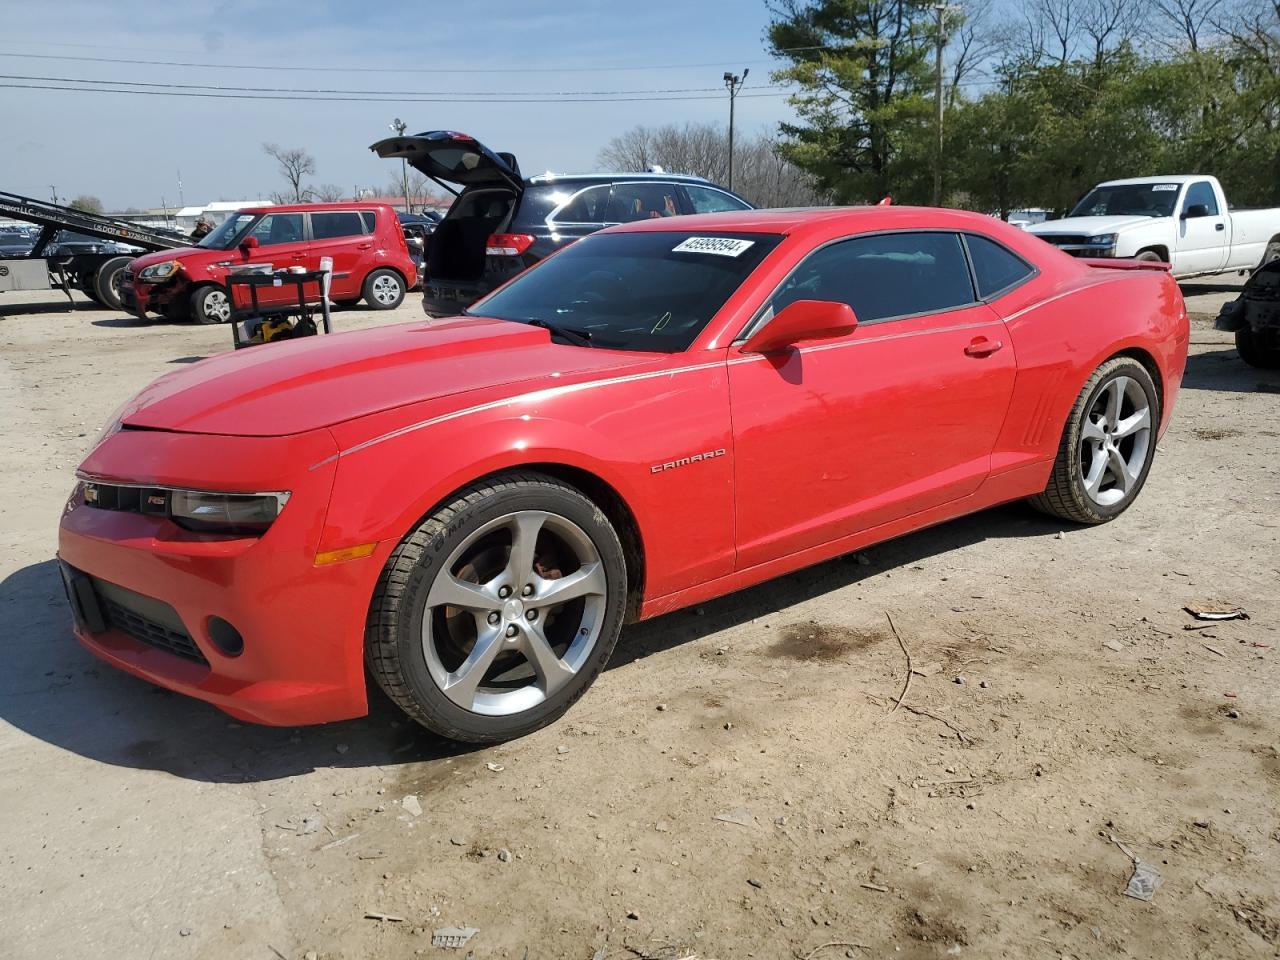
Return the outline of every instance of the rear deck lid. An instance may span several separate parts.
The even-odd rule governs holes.
[[[514,154],[494,152],[470,135],[453,131],[430,131],[414,135],[388,138],[372,144],[370,148],[381,158],[403,158],[416,169],[436,181],[468,186],[510,186],[518,192],[523,190],[523,182]]]

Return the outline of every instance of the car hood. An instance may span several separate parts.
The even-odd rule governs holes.
[[[1135,216],[1093,216],[1060,219],[1033,225],[1026,228],[1028,232],[1040,236],[1061,234],[1082,235],[1095,235],[1120,232],[1128,228],[1151,223],[1158,218]]]
[[[142,254],[131,261],[131,268],[135,273],[148,266],[190,256],[206,257],[212,253],[222,253],[229,256],[226,251],[214,251],[204,248],[190,246],[177,248],[160,250]]]
[[[127,427],[222,435],[277,436],[301,433],[413,403],[515,383],[601,372],[643,363],[650,355],[553,344],[546,330],[519,323],[471,317],[412,323],[261,345],[216,356],[160,378],[135,396],[124,408],[121,423]]]

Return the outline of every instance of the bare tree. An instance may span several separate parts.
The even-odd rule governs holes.
[[[950,73],[947,101],[950,106],[955,104],[962,85],[971,78],[982,76],[994,56],[1005,47],[1001,33],[992,22],[993,0],[974,0],[965,6],[963,20],[952,33],[949,51]]]
[[[1110,52],[1133,38],[1141,25],[1143,14],[1142,0],[1085,0],[1078,14],[1079,32],[1087,39],[1094,64],[1100,66]]]
[[[1174,38],[1176,45],[1184,45],[1194,53],[1201,49],[1202,38],[1215,21],[1226,0],[1152,0],[1152,7],[1165,28]]]
[[[322,202],[335,202],[343,199],[345,192],[343,188],[336,184],[326,183],[320,185],[310,192],[314,198]]]
[[[638,126],[612,139],[599,153],[598,165],[617,171],[642,171],[660,165],[666,172],[697,175],[716,183],[725,181],[728,165],[728,134],[717,125],[689,123],[682,126],[672,124],[654,128]],[[734,160],[735,191],[756,205],[765,207],[810,205],[824,201],[806,174],[777,153],[773,139],[763,136],[735,137]]]
[[[1054,58],[1058,63],[1064,65],[1072,58],[1078,38],[1079,25],[1075,0],[1036,0],[1031,6],[1031,13],[1040,28],[1047,55],[1049,46],[1052,45]]]
[[[265,153],[277,161],[281,173],[288,182],[293,195],[291,200],[286,197],[285,202],[305,202],[311,199],[313,192],[310,188],[304,188],[301,183],[306,176],[315,174],[316,166],[314,158],[302,148],[282,148],[272,143],[263,143],[262,147]]]

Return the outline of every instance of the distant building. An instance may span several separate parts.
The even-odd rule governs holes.
[[[240,201],[215,201],[202,206],[190,206],[179,209],[174,215],[174,224],[177,229],[188,231],[193,228],[197,220],[203,217],[209,220],[216,226],[237,210],[256,207],[273,206],[272,200],[242,200]]]

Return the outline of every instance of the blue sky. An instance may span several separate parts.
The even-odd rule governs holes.
[[[524,104],[283,102],[0,88],[5,137],[0,153],[0,189],[34,196],[95,194],[110,207],[177,205],[179,168],[186,203],[256,198],[284,186],[272,161],[260,150],[263,141],[307,148],[317,159],[316,182],[380,187],[390,179],[393,165],[367,151],[398,115],[412,131],[445,128],[469,132],[493,148],[515,152],[525,172],[590,170],[607,139],[638,124],[727,120],[724,70],[752,69],[745,93],[767,85],[770,65],[762,39],[768,16],[763,0],[566,0],[504,3],[293,0],[161,4],[150,0],[52,0],[46,3],[6,3],[0,46],[0,83],[41,83],[11,77],[351,90],[415,91],[419,96],[450,92],[632,90],[716,88],[715,99],[654,102]],[[783,97],[742,97],[738,102],[739,130],[772,128],[789,113]],[[214,67],[154,66],[143,59],[221,65]],[[120,64],[48,58],[115,58]],[[306,66],[306,71],[262,69]]]

